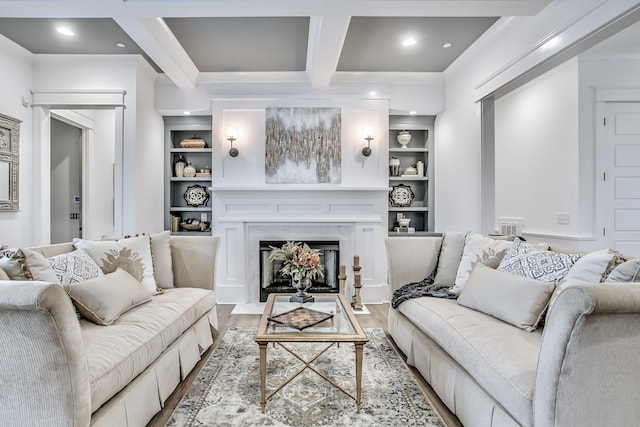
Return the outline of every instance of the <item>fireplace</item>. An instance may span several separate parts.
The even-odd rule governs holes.
[[[269,253],[272,247],[280,247],[287,242],[283,241],[259,241],[259,248],[260,272],[260,302],[265,302],[269,294],[278,292],[283,293],[290,293],[295,291],[291,284],[291,277],[282,275],[279,271],[282,267],[282,262],[278,261],[273,262],[269,260]],[[318,277],[312,281],[312,285],[308,292],[313,293],[336,293],[340,292],[338,279],[339,271],[340,249],[338,241],[305,241],[311,248],[320,250],[320,260],[321,264],[324,268],[324,278]]]

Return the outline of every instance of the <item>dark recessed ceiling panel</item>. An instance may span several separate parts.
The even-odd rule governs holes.
[[[309,30],[309,17],[213,17],[211,18],[164,18],[167,24],[200,72],[261,72],[284,71],[305,71]]]
[[[442,72],[499,18],[493,17],[352,17],[336,71],[357,72]],[[413,38],[417,43],[412,46],[402,46],[402,41],[407,38]],[[451,47],[444,49],[443,43],[452,43]]]
[[[22,47],[35,54],[141,54],[157,71],[162,72],[159,68],[122,29],[112,18],[76,18],[72,19],[58,18],[0,18],[0,33]],[[75,36],[65,36],[57,32],[56,28],[62,25],[74,32]],[[117,47],[115,43],[124,43],[125,47]]]

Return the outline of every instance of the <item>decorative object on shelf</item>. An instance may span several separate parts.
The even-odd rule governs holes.
[[[373,133],[373,131],[371,127],[366,127],[362,132],[362,136],[367,142],[367,147],[362,148],[362,152],[363,156],[367,157],[371,155],[372,153],[371,146],[371,142],[374,138]]]
[[[210,223],[205,221],[201,221],[193,218],[188,218],[180,223],[180,227],[184,230],[189,231],[205,231],[209,229]]]
[[[361,280],[361,271],[360,273],[361,268],[359,264],[359,256],[355,254],[354,259],[354,263],[353,267],[354,275],[354,295],[352,296],[352,300],[350,304],[352,308],[356,311],[361,311],[363,308],[361,301],[360,291],[362,287]]]
[[[403,171],[402,175],[405,176],[414,176],[418,175],[418,172],[416,168],[412,165],[411,165],[406,168]]]
[[[180,216],[172,215],[171,218],[171,231],[174,232],[178,232],[180,228],[181,217]]]
[[[180,146],[183,148],[204,148],[206,145],[204,139],[198,138],[196,134],[193,137],[189,139],[185,139],[180,142]]]
[[[303,303],[313,301],[313,297],[305,292],[311,287],[311,280],[317,277],[324,277],[323,267],[320,262],[320,251],[309,247],[306,243],[289,241],[279,248],[270,246],[269,261],[281,261],[284,265],[278,272],[292,277],[292,286],[297,289],[296,294],[291,297],[289,301]]]
[[[402,147],[403,148],[407,148],[407,146],[410,142],[412,138],[411,134],[408,131],[404,130],[400,131],[396,137],[397,141]]]
[[[408,227],[411,221],[411,219],[409,218],[401,218],[397,220],[400,227]]]
[[[391,176],[400,176],[400,160],[396,157],[391,157],[389,161],[390,175]]]
[[[419,160],[416,165],[417,173],[420,176],[425,176],[425,165],[423,161]]]
[[[393,186],[389,194],[389,198],[390,202],[393,207],[405,207],[410,206],[414,198],[414,194],[410,187],[406,185],[402,184],[397,185]]]
[[[226,138],[230,143],[231,147],[229,151],[229,155],[232,157],[237,157],[239,153],[238,149],[233,147],[233,142],[238,139],[238,130],[234,127],[229,127],[227,130],[227,138]]]
[[[188,178],[195,177],[196,175],[196,168],[189,162],[184,168],[183,172],[183,176]]]
[[[175,176],[181,178],[179,177],[184,177],[184,169],[187,165],[187,163],[184,159],[182,155],[183,154],[178,154],[178,159],[175,163],[174,168],[175,172]]]
[[[188,205],[194,207],[198,207],[206,205],[210,197],[207,191],[206,187],[199,185],[188,186],[184,194],[184,198]]]

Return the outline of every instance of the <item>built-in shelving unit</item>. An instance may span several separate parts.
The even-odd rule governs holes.
[[[406,116],[394,115],[389,117],[389,160],[396,158],[400,163],[398,176],[393,176],[391,166],[389,170],[389,188],[390,196],[394,187],[401,186],[408,187],[413,195],[411,203],[405,206],[394,206],[390,198],[388,205],[389,236],[419,235],[432,234],[434,226],[432,211],[434,199],[433,194],[433,168],[434,116]],[[397,141],[398,134],[404,131],[410,132],[411,140],[404,148]],[[410,220],[409,228],[414,229],[413,233],[406,232],[404,228],[399,228],[398,220],[399,214]],[[419,161],[425,165],[422,174],[412,175],[406,174],[405,170],[409,167],[416,168]]]
[[[198,171],[212,166],[212,129],[210,116],[164,116],[165,129],[165,229],[172,229],[172,234],[189,235],[211,235],[212,218],[212,199],[211,195],[212,181],[211,175],[203,177],[176,177],[175,164],[181,157]],[[201,206],[190,206],[185,198],[185,194],[189,188],[196,186],[202,187],[209,196],[209,200]],[[204,231],[187,231],[179,227],[172,226],[173,217],[178,217],[180,222],[190,219],[206,222],[210,226]],[[181,148],[180,141],[194,138],[203,139],[205,143],[205,148]]]

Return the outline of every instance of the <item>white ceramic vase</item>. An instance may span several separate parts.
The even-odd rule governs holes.
[[[403,147],[401,148],[407,148],[407,146],[410,142],[412,138],[411,134],[407,131],[403,131],[399,132],[396,138],[398,143]]]

